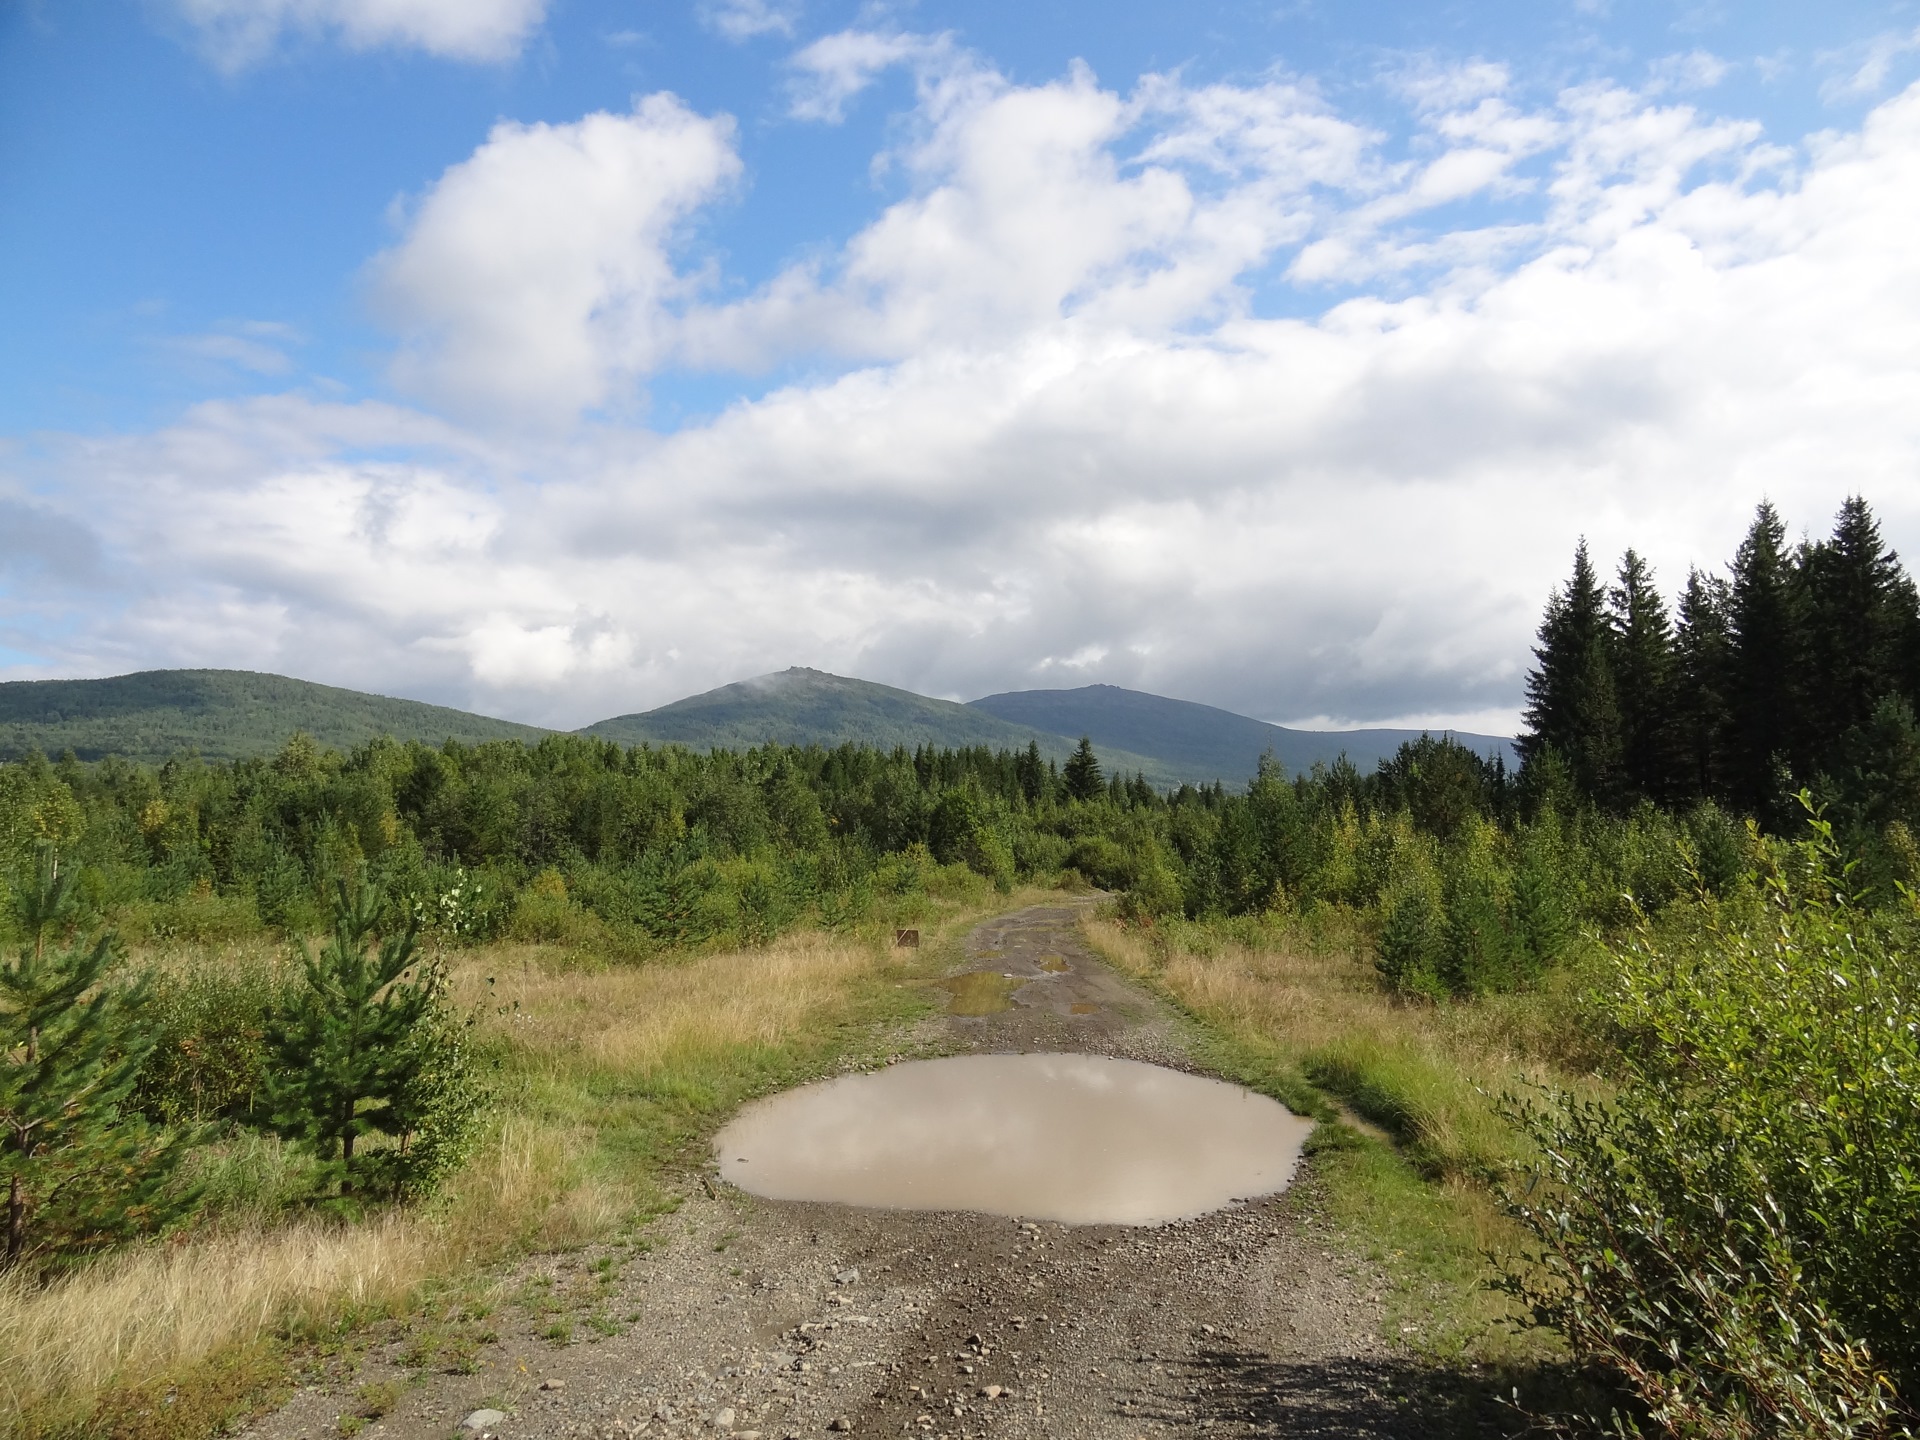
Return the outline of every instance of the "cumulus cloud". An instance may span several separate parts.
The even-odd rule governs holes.
[[[474,62],[497,62],[514,58],[544,17],[547,0],[174,0],[181,15],[197,33],[202,50],[215,65],[232,72],[268,58],[289,35],[332,36],[354,49],[412,48],[446,59]]]
[[[596,113],[567,125],[501,123],[474,155],[444,173],[414,208],[401,241],[374,265],[374,290],[379,311],[407,337],[392,369],[397,384],[465,413],[561,421],[607,400],[617,379],[646,374],[664,351],[668,310],[688,292],[689,279],[677,269],[669,248],[682,221],[740,173],[730,119],[698,116],[670,94],[639,99],[629,114]]]
[[[1919,555],[1919,290],[1907,250],[1920,220],[1920,88],[1880,103],[1857,129],[1786,150],[1751,126],[1615,85],[1585,86],[1528,109],[1492,74],[1429,85],[1409,101],[1413,139],[1403,145],[1347,117],[1296,79],[1200,87],[1162,76],[1121,94],[1082,71],[1030,86],[952,59],[916,70],[917,111],[886,156],[904,189],[840,248],[730,303],[702,297],[678,235],[738,171],[725,124],[663,97],[568,127],[504,127],[427,193],[377,281],[403,338],[401,378],[454,404],[505,407],[525,388],[548,417],[604,405],[658,368],[845,357],[668,436],[620,420],[534,427],[459,424],[403,407],[276,398],[202,407],[162,434],[56,444],[30,475],[50,514],[87,527],[111,568],[144,586],[143,600],[68,643],[68,656],[258,665],[572,725],[798,662],[950,695],[1101,680],[1184,695],[1271,718],[1511,724],[1540,604],[1583,533],[1603,556],[1637,545],[1669,584],[1728,555],[1762,494],[1814,529],[1855,489],[1874,500],[1895,543]],[[1499,197],[1498,221],[1460,201]]]

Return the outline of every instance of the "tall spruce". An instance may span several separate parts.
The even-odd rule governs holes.
[[[1611,807],[1622,794],[1621,725],[1613,671],[1613,641],[1605,596],[1583,539],[1576,548],[1572,575],[1564,588],[1552,592],[1539,630],[1535,669],[1527,678],[1526,732],[1517,742],[1524,761],[1531,765],[1550,749],[1561,757],[1581,793],[1595,804]]]
[[[1729,588],[1725,579],[1693,569],[1681,594],[1677,609],[1672,697],[1676,753],[1675,798],[1724,798],[1728,788],[1727,750],[1732,722],[1729,701],[1731,650],[1728,622]]]
[[[1064,779],[1068,794],[1075,800],[1089,801],[1098,797],[1106,789],[1103,774],[1089,737],[1083,736],[1065,766]]]
[[[1626,797],[1664,803],[1672,797],[1676,766],[1674,711],[1674,639],[1670,616],[1645,561],[1630,548],[1622,558],[1616,584],[1609,594],[1614,683],[1620,722],[1621,766]]]
[[[410,975],[416,961],[416,923],[378,938],[381,897],[370,885],[353,889],[338,883],[332,937],[317,959],[301,946],[306,985],[267,1029],[266,1044],[270,1059],[265,1096],[268,1122],[277,1132],[301,1145],[320,1161],[322,1184],[338,1184],[340,1196],[354,1195],[368,1166],[355,1149],[361,1137],[378,1132],[405,1143],[415,1122],[407,1096],[432,1058],[415,1033],[437,1002],[440,977],[436,970]]]
[[[1830,539],[1808,547],[1802,566],[1808,627],[1809,717],[1815,727],[1813,760],[1818,769],[1834,774],[1848,732],[1868,726],[1881,699],[1904,692],[1903,661],[1911,632],[1920,622],[1914,587],[1895,554],[1885,546],[1869,506],[1857,495],[1844,502]]]
[[[15,961],[0,966],[0,1178],[6,1189],[4,1265],[11,1269],[37,1251],[79,1251],[112,1242],[157,1226],[194,1202],[194,1194],[171,1184],[190,1137],[150,1126],[128,1101],[153,1042],[140,1022],[148,994],[147,979],[123,986],[109,976],[118,952],[117,938],[109,932],[59,948],[49,942],[75,919],[70,870],[62,870],[51,847],[41,847],[33,880],[15,896],[16,923],[28,939]]]
[[[1780,515],[1769,502],[1762,502],[1732,566],[1729,613],[1730,797],[1748,813],[1783,822],[1789,817],[1782,809],[1794,784],[1806,773],[1811,728],[1807,716],[1809,643],[1806,600]]]

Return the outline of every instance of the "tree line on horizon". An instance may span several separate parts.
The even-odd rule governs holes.
[[[1527,679],[1526,731],[1517,741],[1524,768],[1540,768],[1603,812],[1621,813],[1644,801],[1669,810],[1708,800],[1778,830],[1798,823],[1794,795],[1809,788],[1855,831],[1879,831],[1892,821],[1913,825],[1920,804],[1920,595],[1862,497],[1845,501],[1829,537],[1790,544],[1779,511],[1763,501],[1724,575],[1693,568],[1670,611],[1644,558],[1627,549],[1609,585],[1601,579],[1584,540],[1577,546],[1570,578],[1550,595],[1538,633],[1535,668]]]

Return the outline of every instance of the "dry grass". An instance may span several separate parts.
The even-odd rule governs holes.
[[[888,970],[895,963],[877,946],[807,933],[758,950],[716,954],[637,968],[586,970],[561,966],[533,950],[516,956],[480,956],[463,964],[456,974],[457,994],[472,1004],[486,996],[497,1010],[488,1026],[526,1054],[565,1068],[612,1068],[641,1074],[713,1062],[740,1050],[780,1046],[844,1007],[850,986]],[[488,973],[496,977],[490,993],[484,982]]]
[[[1512,1133],[1494,1112],[1492,1096],[1577,1066],[1576,1036],[1558,1021],[1562,997],[1556,992],[1490,997],[1463,1005],[1400,1001],[1382,988],[1370,956],[1355,944],[1315,943],[1300,934],[1279,931],[1267,947],[1209,937],[1199,947],[1108,921],[1090,921],[1086,932],[1097,949],[1119,968],[1160,987],[1229,1042],[1304,1075],[1413,1147],[1420,1161],[1444,1173],[1480,1173],[1499,1166],[1512,1156]]]
[[[625,1212],[619,1196],[581,1172],[581,1139],[508,1115],[494,1129],[439,1208],[431,1212],[389,1212],[352,1226],[312,1221],[188,1237],[124,1251],[42,1287],[0,1278],[0,1436],[42,1433],[79,1422],[111,1391],[140,1388],[191,1369],[225,1349],[272,1335],[317,1330],[344,1318],[385,1316],[407,1306],[426,1282],[498,1253],[512,1240],[567,1244],[601,1232]]]
[[[405,1302],[440,1259],[441,1242],[432,1227],[407,1217],[385,1217],[364,1225],[343,1228],[309,1224],[130,1251],[43,1289],[0,1280],[0,1434],[30,1416],[35,1430],[84,1418],[108,1386],[137,1386],[196,1364],[224,1347],[349,1311],[385,1311]]]

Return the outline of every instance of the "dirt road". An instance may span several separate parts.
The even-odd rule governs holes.
[[[830,1436],[1125,1437],[1176,1435],[1402,1436],[1458,1427],[1426,1390],[1422,1371],[1382,1335],[1381,1281],[1327,1237],[1309,1168],[1286,1195],[1159,1228],[1066,1227],[963,1214],[916,1214],[764,1201],[702,1179],[678,1211],[650,1226],[651,1249],[615,1246],[528,1261],[513,1276],[520,1300],[431,1333],[397,1334],[368,1354],[356,1375],[305,1391],[248,1433],[260,1440],[331,1436],[357,1428],[364,1437],[449,1437],[474,1410],[500,1410],[473,1429],[500,1437],[720,1436],[751,1440]],[[1178,1020],[1095,958],[1078,935],[1073,903],[1029,909],[980,925],[966,941],[968,967],[1028,978],[1002,1012],[939,1019],[945,1049],[1086,1051],[1180,1066],[1188,1063]]]

